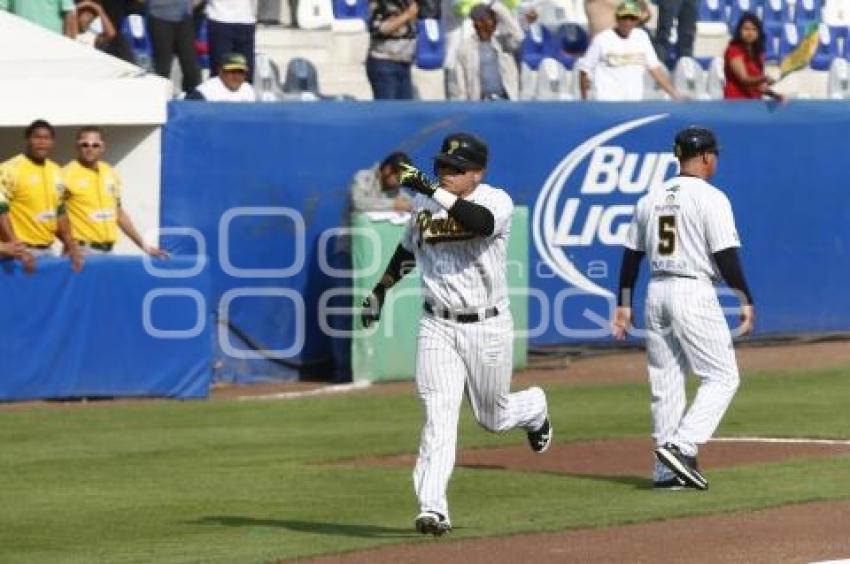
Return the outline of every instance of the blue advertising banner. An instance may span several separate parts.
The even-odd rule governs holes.
[[[639,196],[677,171],[671,143],[676,131],[695,122],[715,130],[721,145],[720,169],[713,181],[731,199],[743,245],[742,260],[757,302],[759,334],[850,330],[850,296],[844,291],[850,272],[850,193],[841,156],[850,128],[850,105],[840,102],[793,102],[783,106],[761,103],[531,103],[485,104],[441,103],[226,104],[172,103],[164,141],[162,212],[166,246],[179,252],[210,254],[214,310],[235,330],[225,345],[261,373],[288,373],[327,365],[335,342],[326,336],[326,290],[340,286],[326,266],[338,263],[336,237],[346,211],[351,176],[396,150],[407,151],[421,168],[428,170],[445,134],[467,130],[484,138],[491,146],[487,182],[507,189],[517,203],[532,210],[530,241],[529,335],[531,345],[588,342],[609,339],[608,322],[617,281],[624,234]],[[271,350],[273,355],[251,355],[255,349]],[[232,366],[233,355],[223,354],[224,366]]]

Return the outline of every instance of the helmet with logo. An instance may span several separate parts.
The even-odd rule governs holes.
[[[472,134],[464,133],[454,133],[446,137],[441,146],[440,153],[435,156],[435,169],[441,165],[445,165],[462,170],[480,170],[486,168],[488,157],[488,147],[482,140]]]
[[[675,138],[674,149],[674,153],[678,159],[683,160],[705,153],[712,153],[719,154],[719,147],[715,135],[708,129],[696,126],[689,126],[678,133]]]

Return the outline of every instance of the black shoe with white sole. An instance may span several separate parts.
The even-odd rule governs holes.
[[[654,491],[680,491],[688,487],[690,487],[678,477],[674,477],[664,480],[654,480],[652,486]]]
[[[434,536],[441,536],[451,531],[452,527],[448,520],[442,514],[431,511],[426,511],[419,514],[415,520],[415,527],[418,532],[424,534],[430,534]]]
[[[655,455],[658,460],[673,472],[687,485],[702,490],[708,489],[708,481],[699,471],[696,457],[694,457],[683,454],[678,446],[672,443],[667,443],[655,449]]]
[[[553,436],[553,429],[549,419],[547,416],[541,427],[534,431],[528,431],[527,435],[530,447],[534,452],[539,454],[545,452],[550,447]]]

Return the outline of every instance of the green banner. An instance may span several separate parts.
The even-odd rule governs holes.
[[[415,269],[404,277],[388,294],[380,322],[368,330],[363,330],[359,317],[354,320],[355,331],[352,340],[352,372],[354,381],[408,380],[414,377],[418,320],[422,314],[421,285],[419,270]],[[402,237],[404,225],[387,220],[375,221],[367,214],[357,213],[352,215],[352,259],[354,271],[360,275],[354,277],[352,284],[357,303],[367,295],[377,282]],[[508,247],[507,279],[510,298],[510,307],[515,327],[524,332],[528,323],[528,262],[529,242],[528,211],[526,207],[515,207]],[[514,369],[525,368],[527,361],[527,338],[523,335],[514,337]]]

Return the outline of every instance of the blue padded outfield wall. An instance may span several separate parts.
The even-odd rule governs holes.
[[[642,104],[559,103],[461,104],[437,103],[309,103],[239,105],[172,102],[165,132],[162,195],[162,225],[175,229],[163,243],[176,252],[211,256],[211,309],[221,309],[231,332],[222,333],[237,359],[218,353],[224,372],[292,373],[323,369],[331,355],[331,340],[323,335],[317,307],[323,293],[334,284],[321,265],[332,260],[334,239],[322,233],[341,224],[352,175],[395,150],[408,151],[422,168],[431,170],[431,160],[445,134],[464,129],[486,138],[492,150],[488,178],[531,211],[529,324],[531,346],[609,339],[607,324],[618,273],[622,238],[636,201],[650,186],[675,172],[670,144],[676,130],[696,122],[714,128],[722,146],[720,169],[714,181],[731,199],[744,245],[742,257],[757,303],[759,334],[850,330],[850,255],[850,192],[845,154],[850,131],[850,103],[793,101],[783,107],[757,102],[646,103]],[[249,352],[257,348],[277,350],[277,360],[256,361]]]
[[[174,257],[168,261],[155,261],[146,268],[141,257],[94,257],[88,257],[82,273],[72,273],[68,259],[39,259],[36,273],[27,276],[11,260],[0,261],[0,294],[3,303],[0,321],[0,401],[54,398],[129,397],[134,396],[183,398],[203,398],[207,396],[212,374],[212,350],[211,325],[208,312],[209,278],[203,257]]]

